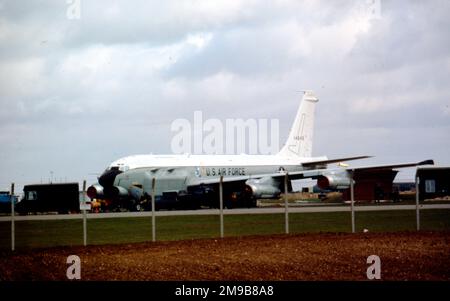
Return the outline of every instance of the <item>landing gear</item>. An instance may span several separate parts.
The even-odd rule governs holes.
[[[248,193],[247,191],[242,191],[244,192],[233,192],[227,195],[224,195],[224,207],[229,209],[236,208],[252,208],[256,207],[257,203],[256,199],[253,195]]]
[[[139,204],[136,204],[134,209],[136,210],[134,211],[140,212],[138,211],[142,211],[142,207],[141,204],[137,203]]]

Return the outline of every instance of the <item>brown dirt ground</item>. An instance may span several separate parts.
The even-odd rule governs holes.
[[[74,254],[81,258],[81,276],[83,280],[366,280],[367,257],[373,254],[381,257],[381,280],[450,280],[450,232],[402,232],[397,233],[323,234],[281,235],[165,242],[79,247],[67,247],[11,252],[0,252],[0,280],[66,280],[67,256]]]

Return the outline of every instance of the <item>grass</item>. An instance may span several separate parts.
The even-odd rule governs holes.
[[[16,221],[16,249],[82,245],[83,241],[82,220],[60,220],[56,221]],[[88,244],[132,243],[137,242],[151,241],[151,218],[147,217],[133,218],[96,219],[88,220]],[[172,240],[220,237],[220,231],[219,216],[170,216],[170,217],[156,217],[156,230],[157,240]],[[267,235],[284,233],[284,214],[230,215],[224,217],[225,236]],[[328,213],[297,213],[289,215],[290,227],[290,233],[345,232],[351,232],[350,212],[330,212]],[[403,210],[395,211],[357,212],[355,218],[357,232],[367,229],[372,232],[414,231],[416,227],[415,220],[415,211]],[[421,210],[421,230],[450,231],[450,210],[446,209]],[[0,249],[10,249],[10,222],[0,222]]]

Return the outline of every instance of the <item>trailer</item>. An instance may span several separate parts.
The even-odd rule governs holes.
[[[57,212],[61,214],[74,213],[80,213],[80,206],[79,187],[78,183],[57,183],[55,184],[37,184],[24,186],[24,196],[20,202],[16,205],[16,211],[20,214],[24,214],[42,212]]]

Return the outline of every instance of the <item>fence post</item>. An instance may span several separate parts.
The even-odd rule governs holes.
[[[220,237],[223,238],[224,236],[224,228],[223,209],[223,176],[220,176],[219,188],[219,192],[220,196],[219,195],[220,216]]]
[[[419,190],[420,178],[418,177],[416,177],[416,184],[415,182],[416,190],[416,230],[419,231],[420,229],[420,215],[419,198]]]
[[[288,172],[285,173],[284,186],[284,192],[285,218],[285,233],[288,234],[289,234],[289,220],[288,201]]]
[[[11,205],[11,250],[14,251],[15,249],[15,213],[14,209],[15,203],[14,191],[15,185],[13,182],[11,185],[10,197]]]
[[[156,234],[155,215],[155,189],[156,187],[155,178],[152,178],[152,194],[151,198],[152,214],[152,242],[155,242],[156,240]]]
[[[87,246],[87,224],[86,207],[85,209],[86,203],[86,180],[84,180],[83,183],[83,221],[83,242],[84,246]]]
[[[353,178],[354,174],[354,170],[351,170],[350,173],[350,186],[351,204],[351,219],[352,233],[355,233],[356,229],[355,228],[355,214],[354,201],[355,203],[354,194],[354,180]]]

